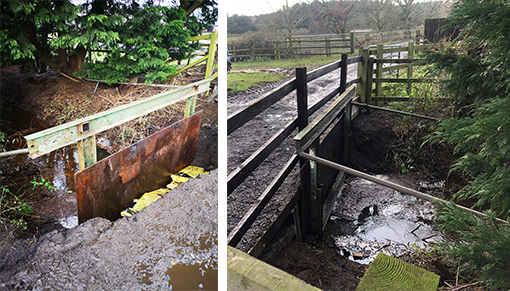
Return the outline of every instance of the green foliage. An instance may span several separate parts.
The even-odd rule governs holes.
[[[457,198],[475,200],[475,206],[490,207],[486,219],[480,219],[461,210],[452,203],[440,205],[441,211],[438,216],[447,231],[454,231],[462,236],[463,242],[444,244],[442,246],[454,260],[467,270],[473,272],[480,271],[480,282],[495,290],[508,290],[510,286],[510,225],[496,222],[496,215],[506,218],[510,217],[510,52],[510,30],[510,2],[503,0],[488,1],[467,0],[455,2],[449,18],[450,26],[460,27],[460,34],[457,40],[449,46],[427,54],[422,63],[431,64],[431,73],[443,73],[448,78],[444,82],[443,92],[455,98],[460,108],[459,118],[442,121],[437,132],[428,137],[430,141],[452,143],[455,147],[455,152],[463,155],[453,166],[452,170],[460,170],[470,177],[469,185],[456,194]]]
[[[482,206],[488,204],[498,214],[508,217],[510,213],[510,168],[510,98],[491,100],[476,106],[476,110],[472,117],[446,120],[440,124],[437,132],[430,136],[429,140],[436,142],[446,142],[455,144],[455,153],[465,153],[454,165],[453,170],[464,171],[473,179],[468,187],[456,194],[459,199],[477,199],[476,206]]]
[[[111,44],[103,43],[105,47],[111,51],[102,62],[97,62],[93,64],[86,64],[85,71],[90,78],[106,78],[109,82],[128,81],[129,75],[146,74],[147,83],[159,80],[163,81],[171,74],[175,72],[175,66],[167,65],[166,60],[170,58],[175,59],[182,59],[194,51],[196,47],[187,43],[187,39],[191,36],[192,32],[197,33],[200,26],[195,25],[192,30],[184,30],[187,16],[183,10],[175,7],[171,8],[165,7],[152,7],[147,4],[143,6],[129,8],[132,15],[117,26],[120,41]]]
[[[476,271],[480,273],[479,281],[491,289],[496,290],[506,290],[510,289],[510,252],[510,225],[506,223],[502,223],[496,220],[496,214],[492,211],[486,211],[487,217],[483,219],[466,212],[458,207],[452,202],[445,203],[441,201],[437,206],[440,211],[438,214],[438,220],[443,222],[442,227],[449,232],[454,232],[461,236],[461,242],[456,242],[438,243],[438,246],[443,249],[458,266],[469,271],[469,270]]]
[[[141,5],[134,1],[120,2],[95,0],[76,5],[69,1],[17,1],[1,1],[0,19],[2,26],[0,32],[0,59],[3,65],[8,65],[20,60],[38,59],[50,67],[69,74],[77,72],[82,76],[106,80],[110,83],[128,80],[131,75],[145,74],[147,82],[162,81],[175,71],[175,66],[170,66],[165,62],[169,59],[180,60],[185,58],[197,48],[198,44],[187,43],[188,38],[199,34],[202,29],[209,28],[217,15],[216,7],[210,10],[208,5],[216,5],[215,1],[204,1],[199,7],[202,11],[202,19],[187,14],[184,10],[178,7],[157,6],[153,1],[148,1]],[[98,50],[105,54],[104,58],[92,60],[92,55],[97,55]]]
[[[19,197],[13,194],[9,189],[5,187],[0,187],[0,216],[1,216],[7,219],[12,223],[24,229],[27,229],[25,218],[33,213],[32,209],[27,203],[22,201]]]
[[[444,92],[454,96],[461,107],[461,117],[444,121],[429,140],[437,142],[447,142],[455,145],[455,152],[464,154],[454,165],[453,170],[463,171],[472,179],[469,186],[456,194],[459,199],[475,199],[477,206],[489,205],[499,216],[508,217],[510,213],[510,136],[510,50],[510,34],[508,30],[510,23],[510,3],[506,1],[479,1],[470,0],[457,2],[453,9],[450,20],[452,25],[463,27],[459,40],[443,51],[426,54],[424,62],[432,64],[432,71],[445,73],[450,79],[445,82]]]

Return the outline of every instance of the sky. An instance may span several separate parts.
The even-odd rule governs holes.
[[[277,11],[285,5],[286,1],[288,1],[289,7],[295,4],[304,1],[295,0],[252,0],[248,1],[230,0],[219,0],[218,2],[220,5],[220,9],[224,9],[226,13],[230,16],[235,14],[251,16],[256,15],[265,14]]]

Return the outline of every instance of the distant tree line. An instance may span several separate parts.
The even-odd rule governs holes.
[[[348,32],[353,30],[368,29],[379,31],[409,29],[423,25],[426,18],[432,18],[445,17],[446,12],[451,4],[449,0],[424,1],[410,0],[353,0],[349,1],[339,0],[328,1],[322,0],[315,0],[296,4],[292,6],[284,6],[280,10],[267,14],[255,16],[231,15],[227,18],[228,35],[236,35],[259,31],[267,33],[277,33],[287,38],[295,35],[297,30],[306,30],[311,34],[336,34]]]

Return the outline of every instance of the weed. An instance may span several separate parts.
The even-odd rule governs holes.
[[[0,132],[0,149],[1,151],[4,147],[5,141],[6,143],[5,134],[2,132]]]
[[[0,215],[5,218],[11,223],[26,230],[27,228],[27,224],[25,218],[33,213],[32,209],[26,202],[22,201],[19,197],[15,195],[7,188],[3,187],[0,191]]]
[[[49,191],[55,190],[55,187],[51,185],[48,181],[43,178],[41,178],[41,181],[36,181],[38,180],[34,177],[35,178],[31,181],[30,182],[33,186],[34,188],[38,186],[42,186],[46,187]]]

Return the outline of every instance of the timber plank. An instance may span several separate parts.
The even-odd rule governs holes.
[[[268,264],[254,258],[232,247],[227,247],[227,278],[228,289],[233,291],[250,290],[273,290],[277,291],[290,290],[316,291],[321,290],[303,281]]]
[[[293,79],[288,81],[280,87],[265,94],[256,100],[252,102],[249,106],[240,109],[228,116],[227,123],[227,134],[231,133],[259,114],[272,105],[291,92],[296,88],[296,83],[295,79]]]
[[[234,246],[234,247],[238,244],[242,237],[250,227],[252,223],[256,220],[257,216],[260,214],[271,198],[282,184],[286,178],[290,173],[299,160],[297,154],[294,154],[289,160],[284,167],[270,184],[264,191],[252,206],[249,210],[243,217],[237,225],[231,232],[228,236],[227,241],[228,245]]]
[[[346,106],[348,102],[352,100],[354,96],[355,90],[354,86],[351,86],[336,100],[332,103],[328,109],[327,109],[294,138],[297,144],[297,151],[300,152],[309,147],[314,140],[319,136],[336,117],[340,112]]]

